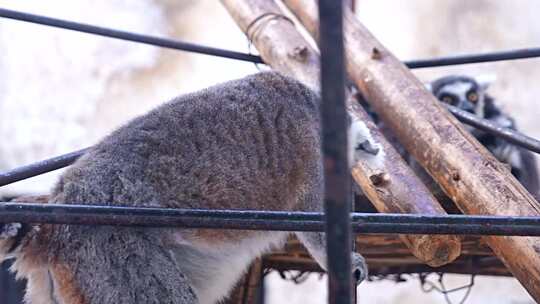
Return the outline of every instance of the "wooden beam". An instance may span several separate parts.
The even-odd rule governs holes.
[[[348,110],[352,117],[364,124],[371,134],[372,141],[379,150],[375,156],[365,153],[357,159],[352,170],[353,177],[371,201],[380,212],[431,214],[445,214],[445,212],[422,182],[414,174],[391,145],[382,135],[363,109],[349,99]],[[274,69],[297,79],[314,89],[319,91],[319,57],[316,51],[298,31],[292,21],[286,17],[276,3],[271,1],[241,0],[221,0],[239,26],[246,34],[259,51],[263,59]],[[460,242],[457,237],[444,235],[422,236],[405,235],[401,238],[409,247],[415,256],[431,266],[439,266],[451,262],[460,255]]]
[[[384,256],[403,257],[411,257],[411,253],[407,246],[402,242],[400,236],[393,234],[358,234],[355,238],[356,244],[358,251],[367,257],[379,258]],[[492,256],[493,254],[492,250],[484,243],[480,237],[474,236],[467,236],[462,239],[462,255],[473,256]],[[295,238],[291,238],[286,244],[284,248],[285,252],[293,256],[300,252],[305,252],[305,250],[299,241]]]
[[[451,263],[437,268],[427,266],[413,256],[397,235],[363,234],[356,237],[357,247],[370,266],[370,275],[427,272],[444,272],[466,274],[476,274],[506,276],[511,276],[511,274],[500,260],[493,256],[493,252],[479,237],[469,236],[462,238],[462,252],[460,257]],[[313,271],[318,272],[322,271],[315,261],[310,258],[306,250],[297,239],[291,238],[282,251],[275,251],[263,257],[263,264],[265,268],[272,268],[280,270],[286,270]]]
[[[348,10],[345,14],[345,37],[348,73],[377,112],[395,133],[402,144],[427,170],[465,214],[533,216],[540,215],[540,208],[536,201],[510,173],[503,164],[499,162],[479,143],[474,139],[452,115],[443,108],[435,98],[411,72],[381,44],[371,34]],[[536,300],[540,302],[540,239],[531,237],[495,237],[485,237],[489,245]],[[286,4],[301,21],[310,33],[317,39],[317,11],[316,2],[309,0],[283,0]]]

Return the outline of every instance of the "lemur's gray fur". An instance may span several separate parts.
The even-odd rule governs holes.
[[[65,172],[54,189],[49,203],[153,207],[316,211],[323,211],[323,174],[320,147],[319,96],[297,81],[273,72],[264,72],[179,97],[118,129],[94,147]],[[20,276],[28,278],[29,286],[26,297],[27,303],[84,303],[91,304],[152,303],[211,304],[223,298],[252,260],[273,245],[280,246],[286,239],[289,233],[198,229],[132,228],[61,225],[38,225],[31,230],[17,247],[8,253],[12,241],[9,237],[0,242],[0,256],[17,258],[14,267]],[[295,233],[321,266],[326,267],[325,241],[323,233]],[[359,254],[353,252],[353,272],[362,279],[367,275],[366,263]]]

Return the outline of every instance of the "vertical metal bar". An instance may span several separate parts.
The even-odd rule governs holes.
[[[351,186],[347,160],[347,119],[345,107],[345,81],[342,14],[343,15],[342,1],[328,0],[319,0],[321,68],[321,81],[323,134],[323,144],[325,179],[325,209],[329,286],[329,304],[350,304],[352,299],[351,248],[351,233],[349,216],[351,201]]]

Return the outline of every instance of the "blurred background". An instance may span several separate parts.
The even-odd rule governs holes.
[[[4,19],[0,19],[0,171],[89,146],[130,119],[178,95],[258,71],[257,67],[249,63],[158,48]],[[401,1],[379,0],[356,0],[356,11],[359,18],[391,51],[403,60],[540,46],[540,24],[537,20],[540,2],[532,0],[511,1],[507,0],[417,0]],[[226,49],[248,52],[248,41],[217,0],[92,0],[30,0],[18,1],[0,0],[0,7],[130,31],[178,39]],[[521,131],[540,139],[540,107],[536,106],[540,92],[540,59],[530,59],[442,68],[415,70],[415,74],[424,82],[449,74],[482,75],[487,74],[497,76],[488,92],[495,97],[497,104],[514,117]],[[443,296],[438,292],[423,293],[417,278],[399,283],[387,281],[363,283],[358,289],[359,303],[447,303]],[[276,274],[270,274],[266,281],[266,303],[326,303],[326,282],[316,274],[300,285],[284,281]],[[466,303],[535,303],[515,279],[478,277]],[[1,197],[47,193],[62,171],[58,171],[0,188]],[[468,284],[469,276],[445,276],[447,289]],[[450,295],[452,303],[460,303],[464,290]],[[4,280],[0,292],[10,288]],[[0,293],[0,303],[7,298]]]

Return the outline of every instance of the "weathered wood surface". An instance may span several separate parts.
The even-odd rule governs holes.
[[[380,235],[361,234],[356,237],[356,248],[366,259],[370,267],[370,275],[377,275],[426,272],[447,272],[451,273],[508,276],[512,275],[501,261],[494,256],[492,250],[484,243],[480,237],[466,237],[462,239],[462,253],[460,257],[451,263],[437,268],[433,268],[425,264],[410,253],[410,249],[406,247],[397,235]],[[275,251],[263,257],[263,268],[270,268],[279,270],[322,271],[317,264],[309,255],[300,242],[291,237],[282,251]]]
[[[495,159],[481,144],[476,141],[450,113],[446,111],[425,87],[406,67],[375,39],[350,11],[346,10],[344,24],[348,74],[384,121],[393,131],[404,146],[426,169],[465,214],[536,216],[540,215],[540,208],[536,201],[510,173],[506,167]],[[536,301],[540,301],[540,239],[531,237],[508,237],[494,236],[485,238],[490,246],[533,297]],[[308,0],[283,0],[316,40],[318,35],[316,2]]]
[[[382,135],[363,109],[350,99],[348,105],[349,113],[356,119],[364,122],[371,134],[372,139],[379,150],[376,156],[364,153],[357,160],[352,169],[353,178],[370,200],[380,212],[398,213],[445,214],[444,210],[434,198],[426,187],[414,174],[391,145]],[[258,49],[264,61],[276,70],[296,78],[318,91],[320,70],[318,54],[298,31],[292,21],[286,18],[274,1],[243,0],[243,1],[221,0],[239,26]],[[439,266],[451,262],[460,255],[460,243],[456,236],[432,236],[402,235],[402,239],[419,259],[432,266]]]

